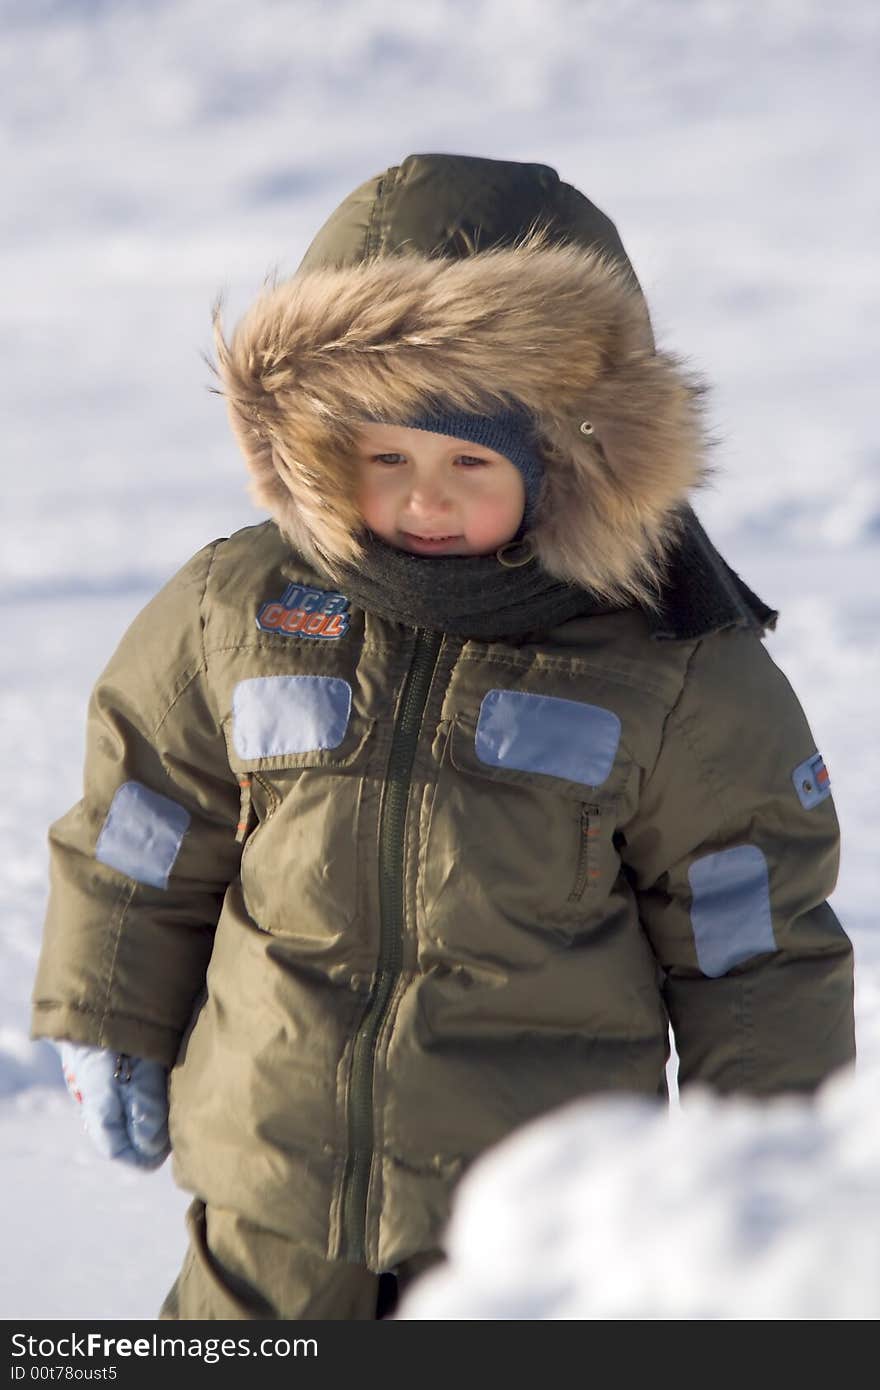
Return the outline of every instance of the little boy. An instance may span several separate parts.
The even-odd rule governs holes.
[[[838,829],[826,771],[796,698],[759,639],[777,618],[717,556],[687,501],[707,475],[698,383],[654,343],[645,302],[613,224],[547,166],[417,155],[357,189],[327,221],[292,280],[265,291],[227,344],[217,321],[218,368],[234,429],[271,520],[205,547],[136,618],[92,696],[84,800],[52,828],[52,896],[35,991],[33,1035],[60,1039],[68,1081],[104,1151],[151,1167],[168,1153],[166,1076],[175,1178],[193,1194],[188,1258],[161,1311],[164,1318],[375,1318],[380,1271],[407,1279],[437,1258],[451,1194],[468,1163],[523,1122],[586,1093],[664,1094],[670,1022],[680,1059],[680,1082],[757,1096],[811,1092],[854,1055],[851,946],[827,901],[838,872]]]

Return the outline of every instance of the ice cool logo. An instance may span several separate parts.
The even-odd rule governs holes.
[[[291,583],[279,599],[266,602],[259,609],[256,621],[261,630],[285,635],[317,639],[339,639],[347,633],[350,625],[349,600],[343,594]]]

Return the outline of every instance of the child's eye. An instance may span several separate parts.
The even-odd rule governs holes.
[[[371,455],[371,462],[392,466],[406,462],[406,456],[400,453],[386,452]],[[467,468],[483,467],[489,464],[490,460],[484,457],[467,455],[457,455],[455,461]]]

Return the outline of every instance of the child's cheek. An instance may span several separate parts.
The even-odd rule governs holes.
[[[392,506],[388,487],[383,488],[379,479],[362,479],[358,491],[357,502],[363,520],[369,528],[380,534],[387,529]]]
[[[468,539],[473,546],[487,553],[495,549],[513,536],[518,529],[523,513],[523,508],[515,498],[502,497],[491,502],[485,502],[475,507],[472,513],[468,530]]]

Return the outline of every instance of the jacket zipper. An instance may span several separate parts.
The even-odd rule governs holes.
[[[374,1068],[377,1042],[402,965],[404,920],[403,855],[406,814],[412,769],[424,712],[443,636],[417,628],[415,646],[394,729],[379,821],[379,870],[380,938],[376,973],[367,1005],[353,1047],[348,1104],[348,1155],[342,1193],[342,1233],[345,1258],[355,1262],[365,1261],[368,1188],[373,1157]]]
[[[579,845],[575,883],[567,901],[577,901],[582,897],[587,886],[599,875],[598,862],[598,845],[600,808],[594,805],[582,804],[580,808]]]

